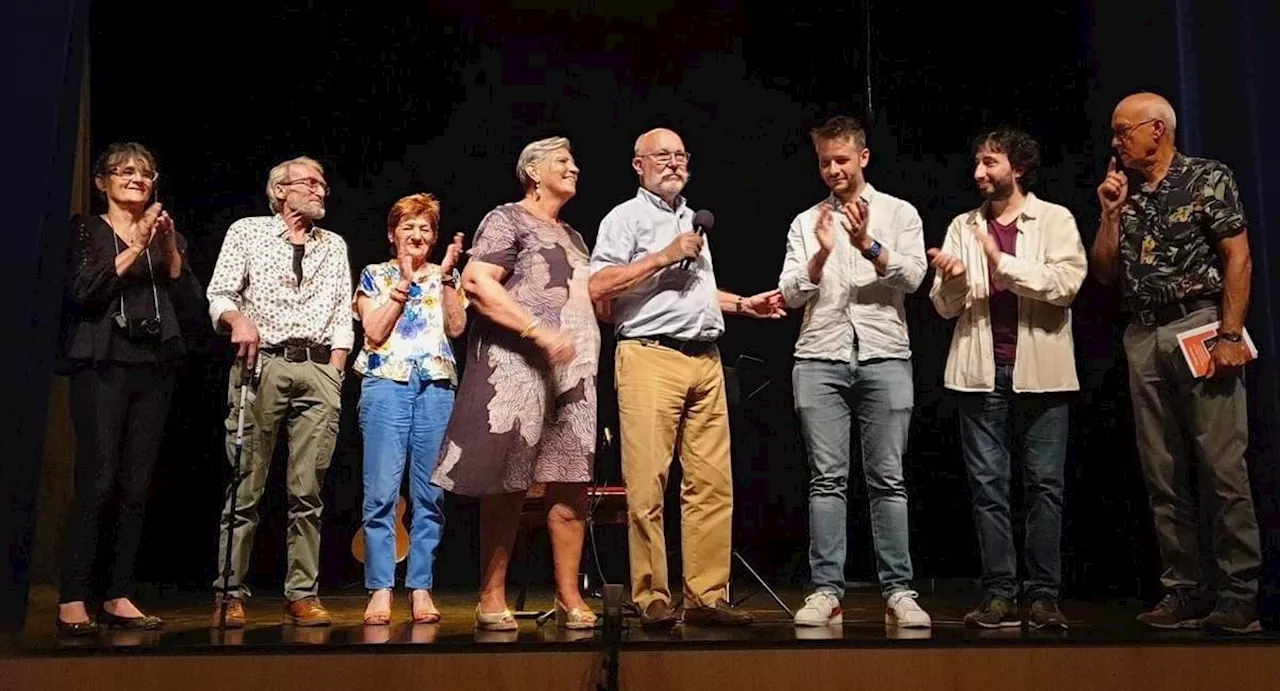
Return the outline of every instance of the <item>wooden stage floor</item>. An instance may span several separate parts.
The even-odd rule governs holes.
[[[910,630],[884,626],[882,600],[873,592],[854,592],[845,599],[845,625],[828,629],[800,629],[762,592],[742,603],[756,614],[757,624],[735,628],[677,627],[668,631],[645,631],[627,617],[614,636],[601,631],[571,632],[525,619],[516,633],[476,632],[473,592],[437,592],[442,623],[416,626],[408,622],[408,594],[398,591],[392,626],[365,626],[360,622],[366,596],[360,591],[321,595],[336,620],[331,627],[305,628],[282,624],[283,598],[257,596],[247,602],[248,626],[240,631],[211,630],[212,603],[206,594],[168,592],[138,598],[147,611],[165,619],[163,630],[148,632],[106,631],[91,638],[59,639],[54,635],[55,595],[51,588],[37,587],[30,601],[27,630],[0,648],[0,677],[4,688],[106,689],[231,688],[239,679],[264,681],[269,688],[363,688],[367,675],[435,686],[446,669],[450,688],[509,688],[562,686],[573,689],[703,688],[713,678],[737,690],[811,687],[824,674],[836,675],[840,686],[904,689],[1146,689],[1280,690],[1280,634],[1269,631],[1247,636],[1213,635],[1198,631],[1150,632],[1132,621],[1143,602],[1063,602],[1071,627],[1063,633],[1024,629],[974,630],[962,626],[962,616],[976,601],[976,593],[937,593],[920,597],[935,622],[930,630]],[[551,606],[550,593],[534,592],[528,608]],[[803,601],[802,591],[780,593],[792,609]]]

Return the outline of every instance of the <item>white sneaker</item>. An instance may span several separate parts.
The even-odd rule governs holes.
[[[903,590],[892,594],[888,597],[885,618],[885,625],[909,628],[930,628],[932,623],[929,615],[916,603],[917,592],[909,590]]]
[[[842,625],[843,617],[840,600],[834,593],[826,590],[819,590],[806,597],[804,606],[797,611],[794,616],[794,625],[799,626],[831,626]]]

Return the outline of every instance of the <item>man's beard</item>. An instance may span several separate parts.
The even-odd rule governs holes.
[[[319,202],[309,202],[298,209],[298,213],[309,220],[316,221],[323,219],[326,212],[325,206]]]
[[[1001,201],[1010,198],[1013,194],[1015,190],[1015,186],[1013,180],[991,180],[992,191],[981,190],[983,194],[988,200]]]

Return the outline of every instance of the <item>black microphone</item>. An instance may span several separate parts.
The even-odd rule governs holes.
[[[714,215],[705,208],[696,212],[693,220],[694,230],[700,237],[713,228],[715,221]],[[679,267],[682,271],[688,269],[692,259],[687,257],[681,263]]]

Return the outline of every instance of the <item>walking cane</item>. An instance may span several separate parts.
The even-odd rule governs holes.
[[[225,629],[229,599],[227,595],[232,571],[232,548],[235,514],[235,500],[242,477],[242,458],[244,442],[244,427],[249,388],[260,371],[261,359],[259,358],[252,369],[243,362],[241,366],[241,374],[240,395],[233,467],[233,478],[229,484],[226,514],[226,546],[222,571],[222,582],[223,588],[220,605],[219,622],[219,629]]]

